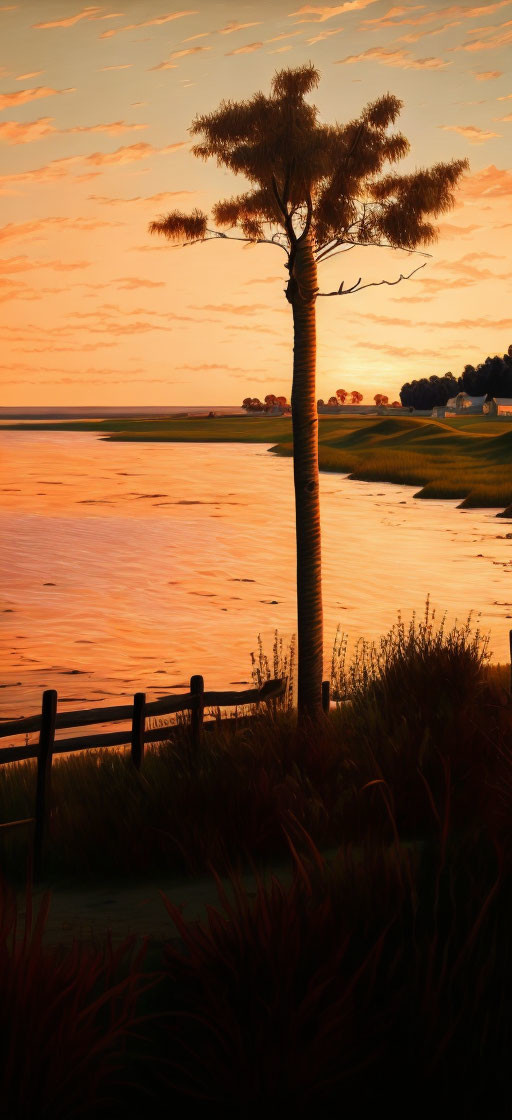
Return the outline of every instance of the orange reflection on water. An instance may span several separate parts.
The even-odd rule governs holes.
[[[0,507],[2,538],[2,643],[4,651],[1,708],[3,717],[37,712],[43,688],[58,688],[61,706],[82,707],[145,690],[149,698],[187,688],[190,674],[202,672],[210,689],[250,681],[250,653],[260,632],[269,651],[275,627],[287,639],[295,630],[295,551],[291,460],[273,457],[263,446],[206,444],[108,443],[91,433],[3,431]],[[351,481],[326,473],[321,478],[326,669],[338,622],[354,642],[359,636],[378,637],[394,622],[397,610],[422,612],[427,594],[450,618],[465,619],[470,609],[481,612],[480,627],[491,630],[494,659],[508,660],[508,631],[512,624],[512,541],[504,538],[510,522],[497,520],[493,510],[459,511],[453,501],[415,501],[413,488]]]

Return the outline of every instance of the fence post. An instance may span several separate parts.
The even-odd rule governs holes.
[[[194,750],[198,749],[200,743],[203,724],[204,712],[204,678],[200,675],[193,675],[190,680],[190,693],[194,698],[191,710],[191,739]]]
[[[512,697],[512,628],[509,632],[509,636],[510,658],[511,664],[510,671],[510,693]]]
[[[44,844],[49,814],[51,791],[51,773],[57,709],[57,690],[47,690],[43,692],[42,705],[41,725],[37,761],[37,772],[35,818],[33,848],[34,881],[39,881],[42,873]]]
[[[139,692],[134,695],[132,722],[131,743],[131,759],[135,767],[140,771],[144,756],[145,709],[146,701],[146,693]]]
[[[326,680],[322,682],[322,707],[324,714],[328,714],[330,710],[330,680]]]

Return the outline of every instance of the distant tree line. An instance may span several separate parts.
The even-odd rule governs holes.
[[[450,371],[441,376],[435,375],[405,383],[400,392],[400,398],[403,406],[423,410],[428,410],[437,405],[444,405],[461,390],[471,396],[504,397],[512,398],[512,344],[503,356],[488,357],[475,367],[470,364],[466,365],[461,375],[457,378]]]
[[[263,401],[256,397],[248,397],[243,400],[242,405],[243,409],[248,412],[270,412],[279,407],[284,412],[291,413],[291,407],[285,396],[277,396],[271,393],[266,395]]]
[[[330,407],[348,404],[353,405],[359,405],[363,400],[363,394],[358,391],[347,391],[343,389],[337,389],[335,395],[331,396],[326,402],[322,399],[318,400],[317,405],[321,407],[326,404]],[[389,403],[389,397],[384,394],[378,393],[372,398],[377,406],[387,406]],[[391,407],[400,407],[400,401],[393,401]]]

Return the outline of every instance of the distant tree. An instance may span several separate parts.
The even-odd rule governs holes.
[[[351,391],[350,396],[352,405],[357,405],[361,403],[363,399],[363,394],[358,391]]]
[[[325,403],[323,399],[318,399],[317,404],[317,408],[321,407],[325,407],[324,406]]]
[[[384,398],[383,394],[380,393],[376,393],[373,398],[375,403],[377,407],[379,407],[384,403],[384,399],[387,401],[388,398]]]
[[[242,407],[247,411],[259,411],[270,412],[278,407],[285,412],[291,412],[291,407],[285,396],[277,396],[274,394],[267,394],[262,402],[258,397],[245,397],[242,403]]]
[[[344,405],[348,394],[345,389],[336,389],[336,397],[340,405]]]
[[[402,408],[401,403],[402,402],[394,400],[396,401],[393,401],[391,407],[396,408]]]
[[[378,282],[362,283],[362,277],[346,288],[344,279],[334,291],[319,292],[317,264],[354,245],[381,246],[411,251],[436,239],[436,229],[430,219],[443,213],[453,205],[453,192],[468,162],[456,160],[402,175],[387,172],[385,165],[402,159],[410,147],[404,135],[389,132],[402,107],[402,102],[389,93],[366,106],[358,118],[343,124],[324,124],[316,107],[304,99],[318,85],[320,74],[310,63],[275,73],[269,97],[261,92],[242,102],[223,101],[217,110],[195,118],[190,131],[201,139],[192,152],[201,159],[214,158],[220,166],[244,177],[244,191],[213,206],[214,229],[206,213],[196,209],[190,215],[177,210],[151,223],[150,230],[177,242],[201,242],[214,237],[269,244],[285,252],[289,274],[285,295],[292,308],[294,333],[292,407],[297,563],[298,703],[300,721],[322,719],[323,640],[318,452],[318,427],[315,386],[317,298],[342,296],[373,286]],[[380,284],[397,284],[418,269],[391,281],[381,279]]]
[[[330,397],[328,401],[328,405],[332,407],[340,405],[337,396],[332,396]]]
[[[381,399],[380,402],[381,406],[387,406],[389,402],[389,399],[387,395],[381,395]]]
[[[489,400],[495,397],[512,397],[512,347],[509,347],[506,353],[501,358],[497,355],[487,358],[475,368],[470,365],[466,365],[461,377],[462,387],[469,395],[478,396],[486,395]]]
[[[400,392],[400,398],[404,407],[412,407],[419,410],[429,410],[435,406],[444,405],[461,390],[472,396],[486,396],[488,400],[497,397],[512,397],[512,345],[502,357],[495,355],[487,358],[476,366],[466,363],[460,378],[455,378],[451,370],[441,376],[434,375],[405,383]]]
[[[243,399],[242,406],[245,410],[249,412],[260,411],[264,411],[265,407],[263,403],[257,397],[249,398],[251,397]]]
[[[400,399],[403,407],[410,407],[420,410],[428,410],[438,405],[445,405],[450,398],[454,397],[462,387],[461,380],[455,378],[450,371],[442,376],[433,375],[429,378],[423,378],[404,384],[400,392]]]

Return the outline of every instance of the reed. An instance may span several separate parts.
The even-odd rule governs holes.
[[[392,834],[382,791],[386,789],[401,831],[412,837],[428,835],[436,825],[431,802],[445,799],[449,773],[454,819],[461,830],[473,828],[475,820],[491,820],[500,773],[509,774],[512,749],[512,711],[508,689],[508,670],[489,667],[487,641],[469,620],[449,629],[427,605],[425,615],[406,622],[401,618],[377,645],[359,643],[350,657],[340,636],[333,652],[332,687],[340,702],[321,727],[297,742],[293,709],[269,711],[244,726],[223,724],[205,733],[198,754],[191,753],[188,727],[182,726],[173,741],[148,748],[140,773],[125,754],[114,750],[93,751],[55,760],[52,781],[52,811],[44,865],[49,878],[95,879],[101,876],[135,878],[163,872],[200,873],[212,863],[219,868],[252,860],[263,864],[286,853],[284,830],[292,812],[320,848],[371,836],[389,839]],[[35,788],[35,766],[31,761],[4,767],[0,787],[0,820],[19,819],[31,814]],[[27,839],[15,831],[1,835],[1,865],[7,875],[18,880],[25,875]],[[293,667],[293,649],[286,652],[276,635],[273,652],[267,658],[261,644],[253,657],[255,680]]]

